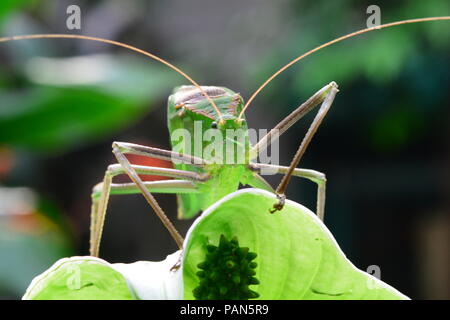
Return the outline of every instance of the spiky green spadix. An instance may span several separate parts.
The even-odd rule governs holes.
[[[259,297],[258,293],[250,289],[249,286],[259,284],[259,282],[255,276],[257,264],[251,260],[256,259],[257,254],[249,251],[249,248],[239,246],[238,238],[233,237],[229,242],[224,235],[221,235],[219,245],[215,246],[210,244],[206,246],[207,252],[204,261],[198,264],[200,271],[196,272],[199,279],[199,285],[193,290],[193,294],[196,299],[203,300],[228,300],[237,299],[242,300],[253,299]]]

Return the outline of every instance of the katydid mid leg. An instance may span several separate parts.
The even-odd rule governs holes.
[[[169,179],[171,180],[143,181],[148,190],[154,193],[166,193],[170,194],[177,193],[194,193],[198,192],[198,186],[191,181],[187,180],[177,180]],[[136,185],[132,183],[111,183],[110,188],[110,195],[117,195],[136,194],[140,192]],[[103,183],[99,183],[93,188],[92,197],[97,200],[100,198],[103,187]]]
[[[317,184],[317,195],[316,214],[323,222],[324,218],[325,201],[326,189],[326,177],[324,173],[315,170],[295,168],[291,175],[295,176],[305,178]],[[289,171],[289,167],[285,166],[281,166],[269,164],[251,163],[251,168],[257,172],[261,172],[262,169],[270,169],[270,171],[275,171],[280,174],[285,174]],[[276,190],[271,190],[274,192]]]

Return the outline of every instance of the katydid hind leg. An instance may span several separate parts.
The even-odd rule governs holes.
[[[133,183],[135,183],[140,190],[144,197],[153,209],[173,238],[177,244],[180,249],[183,245],[183,239],[166,215],[156,200],[151,193],[146,187],[144,183],[133,168],[123,152],[121,152],[117,146],[113,143],[113,153],[119,163],[123,168]]]

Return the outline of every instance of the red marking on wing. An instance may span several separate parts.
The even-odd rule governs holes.
[[[144,156],[127,154],[126,156],[130,163],[138,165],[157,167],[166,168],[173,168],[173,166],[171,162],[170,161],[152,158],[149,158]],[[152,175],[139,175],[140,178],[144,181],[153,181],[164,180],[173,179],[169,177],[168,177]]]

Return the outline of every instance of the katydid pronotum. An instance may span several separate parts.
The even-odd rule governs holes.
[[[94,187],[92,199],[90,254],[98,257],[100,243],[107,205],[110,194],[142,193],[145,198],[165,225],[181,249],[183,240],[154,198],[152,193],[176,193],[179,201],[179,215],[184,216],[193,216],[227,194],[237,189],[241,182],[255,187],[273,191],[278,195],[279,202],[275,204],[272,213],[283,208],[284,193],[292,175],[310,179],[318,184],[317,201],[317,215],[323,220],[325,201],[325,175],[317,171],[296,168],[307,147],[330,107],[338,90],[335,82],[331,82],[316,93],[276,126],[253,147],[245,140],[243,148],[245,156],[244,163],[219,165],[207,158],[199,158],[194,155],[121,142],[113,142],[113,152],[119,163],[108,166],[103,181]],[[186,78],[194,86],[184,86],[174,92],[169,101],[169,126],[174,129],[183,127],[189,130],[189,125],[193,120],[202,121],[205,128],[210,127],[217,130],[234,129],[248,130],[244,117],[244,112],[255,97],[267,84],[282,72],[303,58],[323,48],[335,43],[363,33],[403,24],[439,20],[450,20],[448,16],[399,21],[357,31],[325,43],[296,58],[275,73],[258,88],[244,107],[241,96],[228,89],[219,87],[201,87],[185,73],[163,59],[140,49],[115,41],[93,37],[76,35],[30,35],[0,38],[0,42],[25,39],[58,38],[82,39],[107,43],[126,48],[145,55],[168,66]],[[303,140],[289,167],[277,166],[270,164],[260,164],[252,162],[255,157],[298,120],[319,104],[319,110]],[[176,160],[175,169],[131,165],[124,154],[134,154],[169,160]],[[259,174],[263,169],[268,167],[285,175],[275,191]],[[170,180],[147,182],[142,181],[139,175],[155,175],[171,177]],[[126,173],[133,183],[112,184],[113,176]]]

